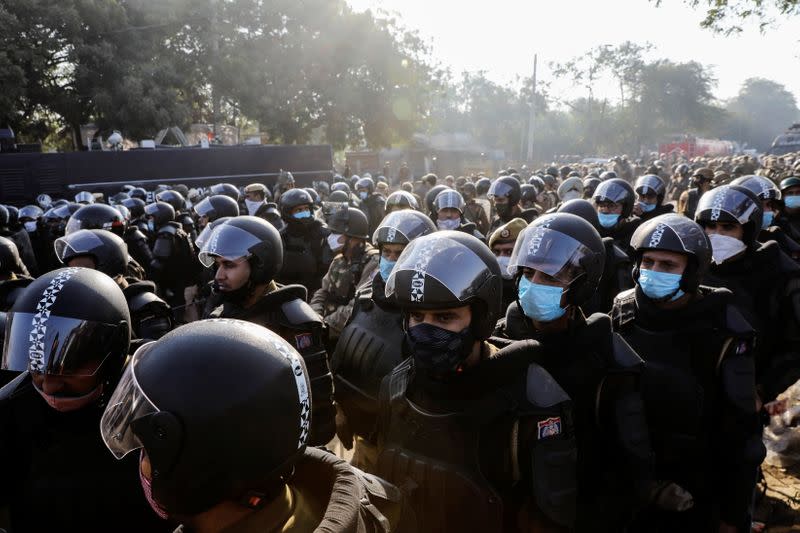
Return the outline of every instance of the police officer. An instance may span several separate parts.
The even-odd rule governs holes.
[[[777,242],[783,252],[797,261],[800,260],[800,244],[788,236],[782,227],[775,225],[776,217],[781,208],[781,192],[771,180],[762,176],[750,175],[739,177],[729,184],[738,185],[746,188],[755,194],[760,201],[763,213],[761,229],[756,239],[761,243],[765,243],[771,240]]]
[[[482,204],[478,202],[477,195],[477,189],[475,184],[471,182],[466,182],[460,190],[466,204],[464,208],[464,219],[475,224],[478,231],[483,234],[487,234],[490,226],[487,212]]]
[[[586,317],[580,309],[595,290],[603,272],[606,250],[596,229],[585,220],[575,215],[561,212],[542,216],[523,230],[517,240],[507,269],[515,279],[515,301],[508,306],[505,319],[499,325],[497,334],[513,340],[536,339],[545,351],[536,358],[573,400],[578,456],[578,521],[575,529],[583,531],[620,531],[629,518],[633,507],[656,498],[657,490],[666,484],[653,482],[649,460],[650,448],[638,384],[642,360],[612,329],[610,318],[606,314],[598,313]]]
[[[701,227],[683,216],[675,214],[657,217],[641,225],[633,236],[636,288],[619,294],[613,310],[614,327],[646,362],[642,382],[642,390],[655,453],[656,474],[669,477],[691,493],[694,507],[679,513],[654,510],[643,517],[634,531],[706,531],[745,532],[750,530],[749,505],[755,483],[756,470],[765,455],[756,408],[753,357],[754,330],[735,306],[730,291],[700,286],[711,263],[712,247]],[[703,200],[697,214],[702,213]]]
[[[175,221],[175,209],[167,202],[155,202],[146,206],[145,211],[149,221],[152,221],[155,235],[155,240],[152,251],[153,259],[150,264],[150,273],[153,280],[157,283],[162,296],[175,312],[175,317],[178,322],[183,322],[184,318],[183,307],[186,303],[185,289],[195,285],[202,269],[197,259],[194,244],[183,229],[180,223]],[[222,196],[211,198],[225,198],[230,201],[232,199]],[[209,212],[205,211],[204,216],[208,217]]]
[[[193,241],[197,238],[197,232],[194,219],[186,208],[186,201],[183,195],[179,192],[175,190],[165,190],[155,195],[156,200],[160,202],[165,202],[171,205],[175,211],[175,220],[180,223],[182,228]]]
[[[412,193],[404,191],[394,191],[386,198],[385,205],[385,213],[389,214],[395,211],[406,210],[408,209],[413,210],[419,210],[419,203],[416,197]]]
[[[501,305],[502,309],[506,309],[510,304],[516,300],[516,291],[514,277],[508,272],[508,268],[514,246],[519,235],[528,224],[522,218],[515,218],[506,224],[502,225],[491,234],[488,240],[488,245],[490,249],[495,256],[501,269],[501,275],[503,279],[502,301]]]
[[[672,201],[677,201],[685,190],[689,189],[691,169],[688,164],[683,163],[676,166],[673,176],[670,180],[667,192],[668,198]]]
[[[314,294],[310,301],[312,308],[322,316],[329,328],[331,343],[336,341],[350,316],[354,303],[355,292],[358,287],[371,280],[379,269],[379,252],[369,244],[368,225],[365,214],[356,208],[346,208],[338,211],[332,215],[329,225],[332,238],[338,235],[338,241],[342,251],[333,259],[327,272],[322,279],[321,286]]]
[[[321,317],[306,303],[307,289],[299,285],[279,286],[274,280],[276,274],[281,270],[284,259],[280,235],[272,225],[257,217],[242,216],[233,218],[217,226],[199,253],[200,261],[207,267],[214,267],[213,297],[204,318],[234,318],[251,322],[267,327],[280,335],[295,347],[302,355],[310,372],[314,401],[313,424],[310,442],[315,445],[324,445],[330,441],[334,433],[333,385],[325,345],[325,332]]]
[[[583,198],[583,182],[578,176],[573,176],[565,179],[558,187],[557,192],[560,203],[566,202],[570,200]]]
[[[678,200],[677,212],[691,219],[694,219],[698,203],[703,194],[711,189],[713,185],[714,174],[712,169],[704,167],[696,170],[692,175],[691,182],[692,187],[682,192]]]
[[[637,201],[634,206],[633,213],[643,221],[648,220],[660,215],[672,213],[674,209],[672,204],[662,204],[666,193],[666,187],[663,179],[654,174],[648,174],[640,177],[636,180],[634,188],[637,197]]]
[[[377,478],[362,473],[322,449],[307,448],[311,419],[311,386],[303,360],[289,343],[266,328],[247,322],[227,319],[195,322],[137,350],[101,419],[101,435],[114,457],[137,464],[146,500],[158,516],[182,523],[180,531],[336,531],[357,533],[384,530],[397,525],[402,508],[397,489]],[[201,372],[187,371],[197,367]]]
[[[282,205],[280,200],[283,193],[295,188],[295,180],[292,174],[289,172],[281,170],[277,179],[273,192],[274,201],[279,205]]]
[[[375,183],[371,177],[363,177],[358,180],[355,189],[360,201],[360,208],[367,217],[369,224],[369,234],[372,234],[383,219],[385,215],[385,210],[386,198],[375,190]]]
[[[148,509],[138,486],[137,462],[133,457],[123,462],[114,461],[107,453],[97,430],[103,407],[119,379],[130,341],[130,317],[122,291],[108,276],[97,271],[79,268],[66,268],[47,273],[34,281],[16,302],[9,317],[2,368],[23,373],[0,391],[0,458],[4,482],[0,490],[0,504],[8,506],[11,532],[67,531],[107,531],[112,523],[114,531],[169,531]]]
[[[37,262],[28,232],[24,229],[12,229],[10,225],[11,219],[8,209],[4,206],[0,205],[0,236],[7,238],[13,241],[16,245],[22,261],[25,265],[28,271],[34,275],[37,275],[39,271]]]
[[[257,216],[263,218],[263,214],[267,208],[267,200],[271,198],[268,188],[263,183],[251,183],[244,188],[245,198],[245,205],[247,209],[247,214],[251,216]]]
[[[4,237],[0,237],[0,281],[7,281],[16,279],[20,277],[30,278],[30,274],[21,259],[16,244],[11,239]]]
[[[788,236],[797,242],[800,242],[800,177],[796,176],[791,176],[782,180],[778,186],[782,195],[782,205],[780,211],[776,217],[775,224],[783,229]]]
[[[492,232],[502,225],[505,224],[514,218],[521,218],[527,222],[531,222],[538,214],[535,210],[531,209],[523,211],[519,206],[519,202],[521,198],[521,190],[519,181],[515,178],[508,176],[504,176],[499,178],[493,182],[488,192],[488,197],[492,204],[497,215],[490,225],[490,232]]]
[[[741,186],[731,185],[717,188],[705,194],[698,204],[696,219],[708,235],[712,246],[712,264],[703,282],[711,286],[727,288],[733,292],[733,298],[747,320],[759,334],[756,350],[756,373],[760,399],[765,404],[773,402],[776,396],[800,378],[800,355],[798,349],[800,338],[800,267],[782,251],[774,240],[763,244],[756,242],[762,225],[762,205],[751,191]]]
[[[164,301],[155,294],[156,288],[153,282],[125,276],[127,271],[128,253],[126,243],[117,235],[105,230],[85,229],[76,231],[56,240],[54,244],[56,255],[62,264],[69,267],[83,267],[97,270],[111,277],[123,291],[129,308],[132,332],[135,339],[157,339],[172,329],[174,321],[171,309]]]
[[[150,237],[150,231],[147,222],[147,218],[144,211],[146,204],[144,201],[138,198],[130,198],[122,200],[121,204],[129,210],[130,216],[129,225],[137,228],[140,232],[146,236]]]
[[[450,230],[459,231],[470,234],[481,240],[485,239],[484,235],[478,231],[475,224],[471,222],[465,221],[464,212],[466,205],[464,200],[460,193],[451,189],[446,189],[437,194],[433,202],[433,209],[435,214],[437,227],[441,230]]]
[[[611,237],[617,246],[627,253],[630,247],[630,237],[641,222],[639,218],[633,215],[633,209],[635,194],[633,187],[627,182],[619,178],[614,178],[609,180],[602,181],[595,190],[592,200],[598,213],[598,220],[601,227],[600,232],[601,237]]]
[[[323,222],[313,217],[313,198],[303,189],[292,189],[283,193],[279,204],[282,218],[287,225],[280,232],[284,247],[284,268],[277,277],[277,281],[287,284],[300,284],[305,286],[311,294],[320,287],[321,280],[331,261],[331,254],[325,244],[330,232]]]
[[[405,330],[404,350],[409,357],[385,379],[380,394],[378,475],[404,487],[417,514],[419,531],[559,531],[571,528],[575,517],[574,483],[575,453],[570,399],[543,368],[532,362],[527,345],[521,351],[514,346],[499,351],[486,341],[500,316],[501,276],[497,260],[484,243],[461,232],[441,231],[415,239],[404,249],[386,284],[386,297],[393,299],[402,311]]]
[[[201,230],[205,228],[209,223],[219,218],[238,216],[240,212],[237,201],[225,195],[211,195],[201,201],[192,207],[198,218],[198,225]]]
[[[337,420],[337,433],[341,442],[349,449],[356,443],[352,464],[367,471],[375,471],[376,449],[376,426],[379,388],[382,380],[402,359],[403,326],[400,312],[395,303],[385,297],[385,283],[404,248],[415,238],[435,232],[436,228],[430,218],[418,211],[404,210],[387,215],[373,235],[373,241],[380,252],[379,275],[373,276],[371,281],[358,288],[350,320],[343,330],[331,359],[331,364],[336,384],[336,401],[342,412]]]

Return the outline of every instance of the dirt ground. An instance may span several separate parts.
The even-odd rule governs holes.
[[[765,524],[765,529],[759,530],[771,533],[800,532],[800,462],[786,468],[781,468],[764,464],[762,467],[764,479],[759,485],[759,489],[766,490],[763,498],[757,503],[754,514],[754,521]],[[759,531],[755,527],[753,531]]]

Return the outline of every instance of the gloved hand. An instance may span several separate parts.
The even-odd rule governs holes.
[[[650,500],[653,505],[662,510],[680,512],[685,511],[693,507],[694,504],[692,495],[687,491],[678,485],[672,482],[663,481],[655,483],[650,492],[651,496]]]

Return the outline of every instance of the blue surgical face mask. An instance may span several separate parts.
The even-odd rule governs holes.
[[[390,274],[396,263],[396,261],[391,261],[381,256],[379,264],[380,274],[385,283],[387,280]]]
[[[566,309],[561,307],[561,300],[564,288],[555,286],[544,285],[533,283],[524,276],[520,278],[518,293],[519,301],[525,315],[534,320],[541,322],[550,322],[559,318],[565,314]]]
[[[786,196],[784,199],[784,203],[787,208],[800,208],[800,195],[794,195],[792,196]]]
[[[368,192],[362,191],[358,193],[361,200],[366,200],[368,197]]]
[[[306,210],[292,214],[293,218],[298,219],[304,219],[312,217],[310,211]]]
[[[765,211],[763,215],[762,224],[762,229],[766,229],[772,225],[774,218],[774,212],[772,211]]]
[[[615,226],[620,218],[620,214],[614,214],[598,213],[599,224],[605,228],[611,228]]]
[[[153,220],[148,220],[147,222],[147,226],[150,232],[151,232],[155,231],[155,227],[154,222]]]
[[[679,287],[683,275],[655,271],[644,269],[640,269],[638,283],[645,295],[654,300],[660,300],[672,296],[670,300],[672,301],[676,300],[685,294]]]
[[[648,213],[652,211],[656,208],[656,204],[654,204],[643,202],[639,202],[639,205],[643,212]]]

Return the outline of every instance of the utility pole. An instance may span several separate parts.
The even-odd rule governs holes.
[[[216,85],[217,79],[219,59],[219,33],[218,29],[219,19],[219,9],[217,4],[217,0],[211,0],[210,5],[212,10],[210,27],[211,67],[211,85],[213,132],[215,140],[218,140],[221,133],[219,130],[220,110],[220,104],[218,90]]]
[[[532,86],[532,93],[530,107],[530,113],[528,129],[527,159],[528,163],[533,163],[534,132],[535,124],[536,85],[537,74],[537,54],[534,55]]]

